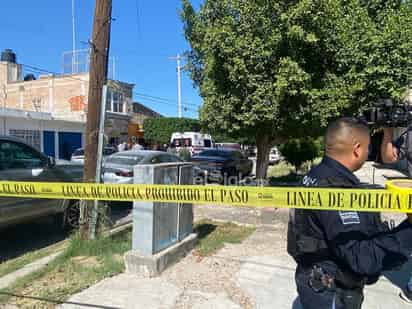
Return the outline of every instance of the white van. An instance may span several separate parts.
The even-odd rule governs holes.
[[[212,137],[208,134],[204,134],[197,132],[176,132],[172,134],[170,142],[170,147],[174,149],[178,152],[181,148],[189,148],[191,155],[197,154],[204,150],[210,149],[214,148],[214,143]]]

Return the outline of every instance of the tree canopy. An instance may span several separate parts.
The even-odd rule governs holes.
[[[183,132],[187,131],[200,132],[200,126],[199,121],[195,119],[185,118],[147,118],[144,122],[144,138],[152,142],[163,144],[169,144],[172,133],[177,132]]]
[[[353,113],[360,107],[379,98],[400,98],[404,96],[412,77],[412,28],[408,26],[412,23],[412,1],[355,0],[205,0],[197,12],[188,0],[182,0],[183,6],[181,14],[186,38],[192,47],[188,52],[188,70],[204,101],[200,116],[202,127],[222,131],[234,136],[246,136],[256,140],[258,148],[258,177],[265,176],[268,152],[271,145],[282,140],[310,135],[319,135],[329,120],[345,113]]]

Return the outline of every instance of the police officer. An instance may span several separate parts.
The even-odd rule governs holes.
[[[381,222],[379,213],[349,211],[327,211],[292,209],[290,213],[288,232],[288,252],[297,262],[295,278],[300,301],[304,309],[324,309],[328,308],[341,309],[360,309],[363,301],[363,288],[365,284],[371,284],[377,281],[382,271],[393,269],[406,262],[412,251],[412,216],[408,215],[407,219],[394,229],[390,230],[387,225]],[[348,188],[360,188],[360,182],[353,172],[361,168],[368,156],[368,147],[370,140],[368,127],[354,118],[340,118],[328,126],[325,138],[325,155],[321,163],[312,169],[303,180],[303,185],[310,186]]]

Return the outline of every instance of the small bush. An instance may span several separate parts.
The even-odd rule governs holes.
[[[286,143],[280,146],[280,151],[286,160],[288,162],[294,166],[296,171],[297,171],[301,168],[302,164],[308,161],[311,161],[321,155],[322,145],[321,141],[309,137],[304,139],[291,139]]]

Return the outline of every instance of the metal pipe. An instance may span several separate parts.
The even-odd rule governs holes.
[[[75,27],[75,0],[72,0],[72,45],[73,43],[72,52],[72,74],[76,73],[77,70],[75,66],[76,66],[76,55],[75,57],[76,49],[76,45],[75,40],[76,42]]]
[[[103,86],[102,100],[100,112],[99,127],[98,138],[98,142],[96,172],[96,176],[95,183],[101,183],[102,177],[101,178],[102,165],[104,145],[104,129],[106,109],[107,91],[107,85]],[[96,235],[96,228],[98,213],[98,203],[99,203],[96,199],[94,202],[90,227],[90,239],[94,239]]]

